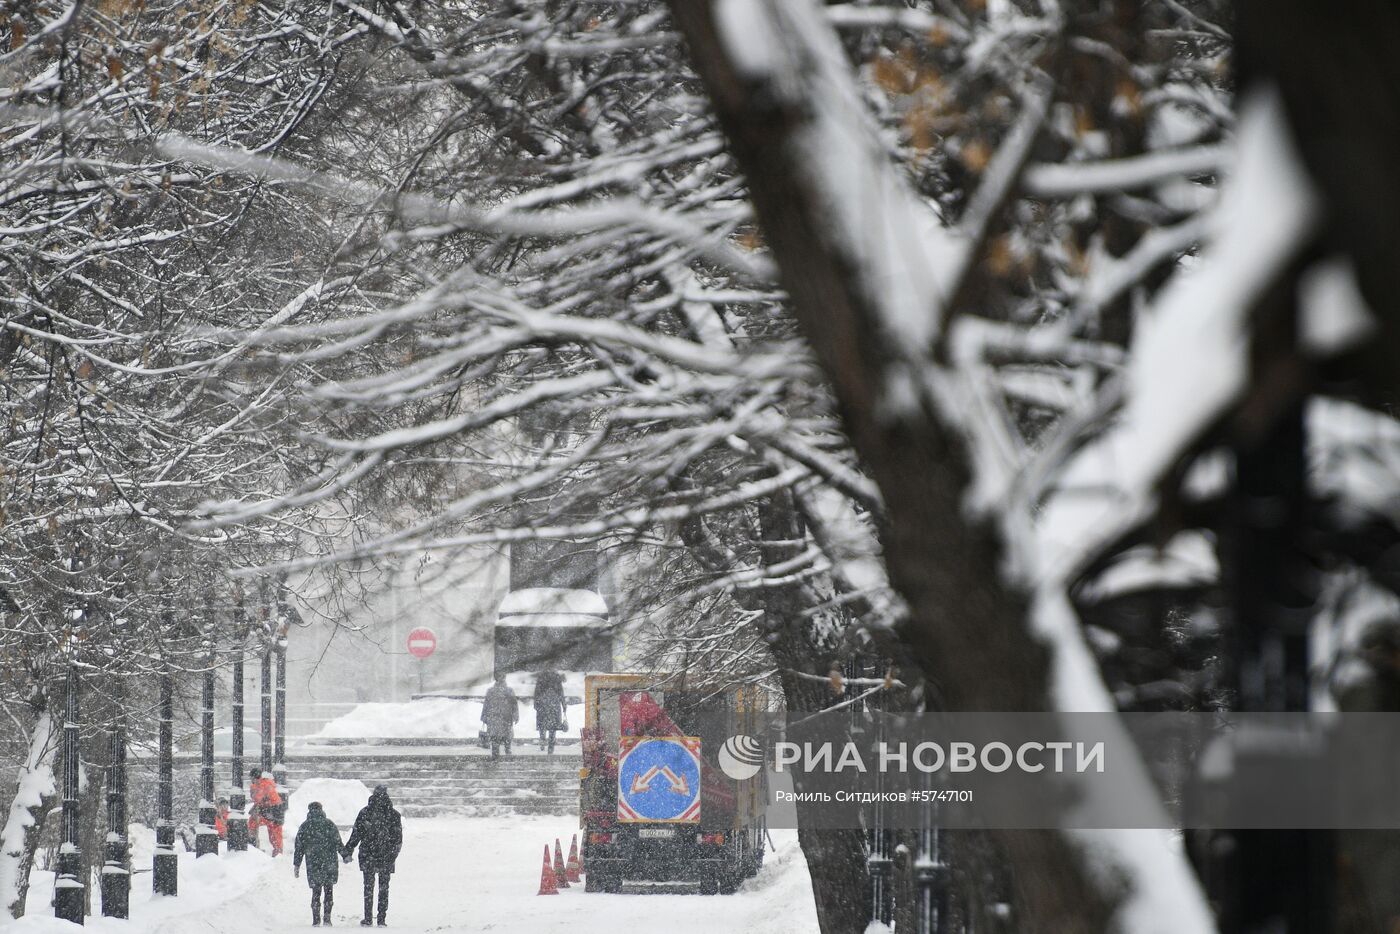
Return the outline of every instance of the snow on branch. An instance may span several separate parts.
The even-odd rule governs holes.
[[[173,131],[159,136],[154,148],[165,157],[219,170],[296,185],[327,198],[358,205],[373,204],[409,222],[452,226],[459,229],[519,236],[561,237],[600,231],[634,229],[643,230],[689,246],[705,257],[758,283],[771,280],[773,271],[766,261],[733,246],[727,239],[675,212],[655,209],[642,201],[616,198],[565,210],[548,211],[540,210],[512,211],[446,203],[432,196],[391,190],[296,165],[285,159],[237,149],[231,146],[202,143]]]
[[[852,3],[834,3],[824,8],[828,21],[838,28],[894,28],[922,37],[933,35],[960,40],[968,39],[968,33],[962,24],[949,17],[910,7],[891,7],[863,6]]]
[[[517,392],[506,394],[488,404],[450,418],[395,429],[362,439],[318,437],[317,442],[332,450],[357,453],[382,452],[415,447],[462,433],[470,429],[490,424],[549,400],[576,398],[616,385],[618,380],[615,374],[606,370],[591,370],[580,374],[543,380]]]
[[[1105,161],[1034,164],[1027,166],[1021,182],[1026,192],[1037,197],[1064,198],[1079,194],[1127,191],[1148,187],[1174,178],[1216,174],[1225,168],[1229,152],[1225,146],[1212,145],[1173,150],[1159,150],[1140,155]]]
[[[1261,293],[1308,242],[1318,223],[1319,208],[1313,185],[1303,169],[1276,91],[1256,91],[1242,102],[1234,170],[1225,183],[1219,208],[1211,218],[1209,239],[1196,269],[1174,278],[1139,323],[1126,369],[1122,412],[1113,428],[1081,449],[1064,470],[1060,484],[1067,489],[1093,484],[1116,492],[1093,508],[1057,509],[1053,497],[1039,525],[1043,557],[1038,576],[1062,579],[1125,529],[1141,521],[1154,506],[1159,484],[1224,416],[1248,385],[1251,328],[1247,317]]]
[[[376,542],[328,555],[277,563],[247,570],[249,576],[309,570],[329,561],[344,561],[370,556],[419,553],[427,551],[459,549],[477,545],[542,540],[580,540],[597,539],[610,533],[634,531],[733,508],[786,489],[811,475],[805,468],[796,467],[772,477],[736,485],[733,489],[694,502],[677,505],[655,505],[631,506],[593,520],[572,523],[510,528],[496,528],[441,538],[418,538],[398,544],[381,544]]]

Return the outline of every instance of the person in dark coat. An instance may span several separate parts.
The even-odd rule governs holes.
[[[482,712],[482,721],[486,726],[491,748],[492,759],[498,758],[500,746],[504,745],[505,754],[510,755],[514,725],[519,719],[518,698],[506,683],[506,675],[502,673],[495,676],[495,684],[486,692]]]
[[[554,753],[556,732],[562,728],[566,728],[565,719],[566,710],[562,675],[552,670],[545,670],[536,675],[533,702],[536,728],[540,738],[540,748],[550,754]]]
[[[324,924],[330,927],[333,902],[333,888],[338,880],[339,866],[337,858],[343,849],[339,828],[326,816],[321,802],[312,802],[308,807],[306,818],[300,826],[295,836],[293,861],[294,875],[299,875],[303,859],[306,864],[306,877],[311,893],[312,926],[320,926],[324,917]]]
[[[389,884],[402,844],[402,825],[400,813],[392,806],[387,787],[381,784],[375,788],[367,804],[358,814],[351,835],[342,852],[344,861],[348,863],[357,846],[359,847],[359,867],[363,875],[364,895],[364,916],[360,926],[371,926],[371,916],[376,917],[379,926],[385,926],[389,897]],[[378,883],[379,898],[377,915],[373,912],[376,879]]]

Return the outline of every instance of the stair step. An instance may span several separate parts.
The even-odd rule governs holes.
[[[573,809],[553,806],[524,804],[516,805],[408,805],[397,806],[404,817],[433,817],[456,816],[481,817],[494,816],[536,815],[570,815],[574,813]]]
[[[579,757],[566,754],[552,757],[524,755],[495,761],[484,755],[405,754],[399,751],[386,755],[341,753],[311,756],[288,763],[288,784],[294,789],[305,780],[326,777],[358,780],[367,785],[389,783],[396,806],[407,817],[466,816],[507,816],[515,814],[563,815],[577,813]]]

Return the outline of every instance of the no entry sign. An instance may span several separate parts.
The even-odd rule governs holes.
[[[407,647],[410,654],[419,659],[425,659],[434,653],[437,645],[437,640],[434,632],[430,628],[420,627],[409,631],[407,638]]]

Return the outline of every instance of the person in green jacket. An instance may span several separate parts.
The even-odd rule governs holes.
[[[312,925],[332,925],[333,888],[338,879],[340,854],[342,847],[340,831],[326,815],[321,802],[312,802],[308,807],[307,816],[299,828],[295,838],[293,863],[294,875],[300,875],[301,864],[305,859],[307,871],[306,875],[311,891]]]

